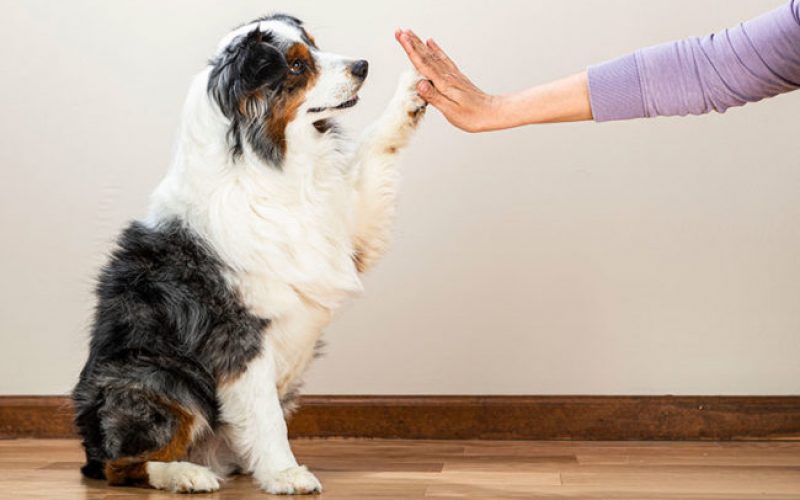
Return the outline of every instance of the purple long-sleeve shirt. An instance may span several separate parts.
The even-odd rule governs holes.
[[[792,0],[779,8],[716,34],[648,47],[617,59],[588,68],[590,98],[594,118],[597,122],[635,118],[709,113],[713,110],[723,112],[730,107],[739,106],[781,93],[800,88],[800,0]]]

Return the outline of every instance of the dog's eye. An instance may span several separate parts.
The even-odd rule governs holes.
[[[306,68],[306,65],[304,61],[297,59],[292,62],[290,66],[290,72],[293,74],[298,75],[304,72]]]

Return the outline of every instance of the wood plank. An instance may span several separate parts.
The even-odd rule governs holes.
[[[678,471],[651,469],[646,470],[565,472],[561,475],[563,484],[577,491],[592,492],[614,491],[641,494],[654,493],[667,493],[678,496],[689,495],[711,494],[760,496],[765,493],[780,495],[800,495],[800,475],[793,471],[765,469],[750,469],[745,472],[739,469],[709,470],[695,468]]]
[[[303,396],[301,400],[301,408],[289,424],[292,437],[358,437],[415,439],[594,440],[800,440],[800,396]],[[74,437],[69,400],[62,396],[0,396],[0,437]]]
[[[301,463],[307,463],[323,482],[325,499],[390,498],[414,499],[443,497],[486,498],[635,499],[728,500],[758,498],[770,500],[800,499],[800,474],[797,467],[762,465],[757,462],[777,463],[792,457],[800,457],[800,442],[777,443],[745,442],[733,443],[631,442],[433,441],[340,439],[305,439],[293,441],[292,445]],[[167,499],[179,496],[147,489],[110,487],[103,482],[82,479],[78,469],[83,459],[78,440],[0,440],[0,499],[39,498],[79,499]],[[250,476],[237,476],[226,481],[218,493],[192,496],[192,498],[241,499],[286,498],[269,496],[260,491]],[[576,455],[607,456],[606,464],[586,464],[574,459]],[[621,456],[648,458],[645,462],[614,463]],[[442,469],[432,470],[424,465],[442,463]]]

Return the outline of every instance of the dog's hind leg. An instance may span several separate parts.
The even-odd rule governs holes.
[[[356,151],[354,161],[354,187],[356,191],[357,199],[353,240],[355,249],[354,259],[360,272],[367,270],[385,251],[389,244],[390,226],[394,213],[397,179],[396,164],[398,152],[406,145],[424,113],[426,104],[417,94],[416,83],[424,77],[413,71],[409,71],[402,76],[395,94],[383,114],[365,133]]]
[[[198,425],[202,425],[193,412],[177,403],[157,400],[143,391],[123,389],[108,394],[104,407],[100,412],[101,421],[108,460],[105,464],[105,475],[110,485],[148,486],[159,489],[185,493],[216,491],[219,487],[219,479],[209,468],[185,461]]]

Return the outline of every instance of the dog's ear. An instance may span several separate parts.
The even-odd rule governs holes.
[[[212,69],[208,83],[208,91],[217,102],[223,114],[231,119],[240,109],[241,102],[260,89],[275,90],[288,74],[288,65],[282,53],[272,43],[272,36],[256,28],[232,43],[215,59],[211,61]]]
[[[274,44],[274,39],[271,33],[255,29],[244,35],[241,35],[233,41],[211,62],[212,68],[209,76],[207,89],[210,97],[215,101],[223,115],[230,120],[227,136],[232,154],[234,158],[242,154],[245,142],[249,143],[258,154],[277,167],[281,163],[283,153],[281,142],[275,140],[267,130],[269,117],[272,112],[273,97],[280,94],[281,86],[288,74],[288,66],[284,55]]]
[[[267,34],[255,29],[249,33],[241,43],[237,61],[239,73],[239,78],[246,91],[251,91],[264,87],[275,88],[286,76],[288,72],[288,65],[282,53],[270,43],[272,38]]]

